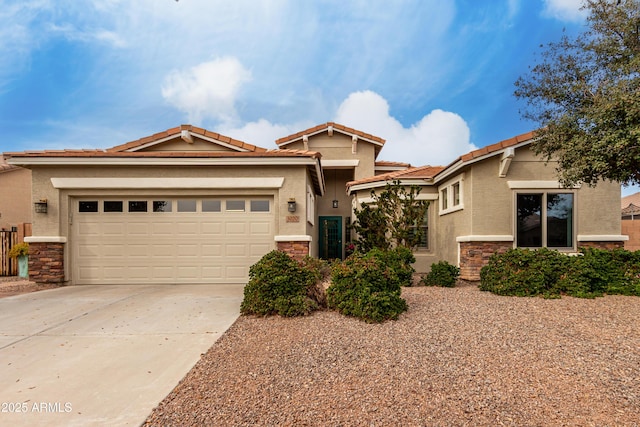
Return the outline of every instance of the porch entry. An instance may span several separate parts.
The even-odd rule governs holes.
[[[320,224],[319,231],[319,254],[321,259],[342,259],[342,216],[320,216],[319,219]]]

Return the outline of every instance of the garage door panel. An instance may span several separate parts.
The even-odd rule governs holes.
[[[239,235],[241,235],[246,233],[247,225],[245,222],[231,222],[231,221],[226,223],[226,225],[225,230],[226,234],[235,235],[241,234]]]
[[[271,235],[272,231],[271,230],[271,224],[269,223],[264,222],[256,223],[258,222],[254,222],[250,224],[251,235]]]
[[[263,244],[250,244],[249,247],[249,254],[251,257],[255,257],[259,258],[270,251],[271,247],[271,245],[265,243]]]
[[[203,222],[201,225],[201,232],[203,235],[207,235],[216,236],[222,234],[223,230],[223,224],[220,222]]]
[[[201,249],[202,250],[201,255],[205,257],[218,257],[222,255],[222,245],[218,244],[202,244]]]
[[[74,212],[72,247],[73,258],[72,265],[73,281],[79,284],[146,283],[153,281],[160,283],[247,283],[249,266],[274,248],[274,217],[272,212],[229,211],[201,212],[199,202],[197,212],[84,213]]]

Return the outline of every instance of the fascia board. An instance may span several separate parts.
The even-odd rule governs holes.
[[[44,165],[97,166],[103,165],[114,166],[228,166],[265,166],[274,165],[278,166],[297,165],[317,165],[317,159],[296,157],[270,157],[252,158],[243,157],[235,158],[231,157],[215,158],[200,157],[184,158],[150,158],[95,157],[16,157],[9,158],[10,164],[35,166]]]
[[[125,178],[108,177],[102,178],[71,178],[55,177],[51,179],[52,186],[57,189],[179,189],[198,189],[202,188],[211,189],[224,189],[229,188],[233,189],[246,188],[265,189],[282,188],[284,181],[284,177],[262,177],[250,178],[238,177],[216,178],[143,178],[145,177]]]

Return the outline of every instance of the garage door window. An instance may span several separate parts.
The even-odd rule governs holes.
[[[172,202],[170,201],[153,201],[153,212],[157,212],[161,213],[166,212],[172,212]]]
[[[98,201],[79,201],[79,212],[84,213],[98,212]]]
[[[245,201],[243,200],[227,200],[226,203],[226,211],[243,212],[245,211]]]
[[[192,200],[191,199],[187,200],[178,200],[177,204],[177,208],[178,212],[196,212],[196,200]]]
[[[269,212],[269,208],[270,208],[268,200],[251,200],[250,204],[250,208],[251,212]]]
[[[202,212],[221,212],[221,201],[219,200],[203,200],[202,203]]]
[[[147,201],[130,201],[128,202],[129,208],[129,212],[147,212]]]
[[[121,201],[104,201],[103,204],[103,212],[123,212],[123,202]]]

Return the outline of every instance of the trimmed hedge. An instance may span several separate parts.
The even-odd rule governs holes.
[[[406,311],[408,307],[405,300],[400,297],[402,284],[410,283],[413,268],[407,263],[409,259],[402,250],[383,251],[375,249],[365,254],[355,253],[342,262],[333,264],[332,273],[332,284],[327,290],[327,299],[328,307],[335,309],[344,315],[356,317],[370,323],[388,320],[396,320],[402,312]]]
[[[536,296],[541,295],[547,298],[555,298],[565,295],[586,298],[592,298],[606,294],[640,295],[640,251],[632,252],[623,249],[607,250],[591,248],[581,248],[579,255],[571,256],[544,248],[536,250],[522,249],[513,249],[501,254],[492,255],[487,265],[482,268],[480,274],[481,281],[480,290],[493,292],[499,295],[528,296]]]
[[[244,290],[244,298],[241,304],[240,310],[242,314],[270,315],[275,314],[288,317],[306,315],[319,308],[318,302],[308,296],[312,287],[321,276],[319,269],[322,264],[307,260],[300,262],[296,261],[283,251],[274,250],[265,255],[256,263],[250,267],[249,273],[250,279]]]
[[[460,273],[460,269],[446,261],[440,261],[433,264],[432,263],[430,271],[427,275],[423,276],[420,283],[426,286],[455,287],[458,278]]]

